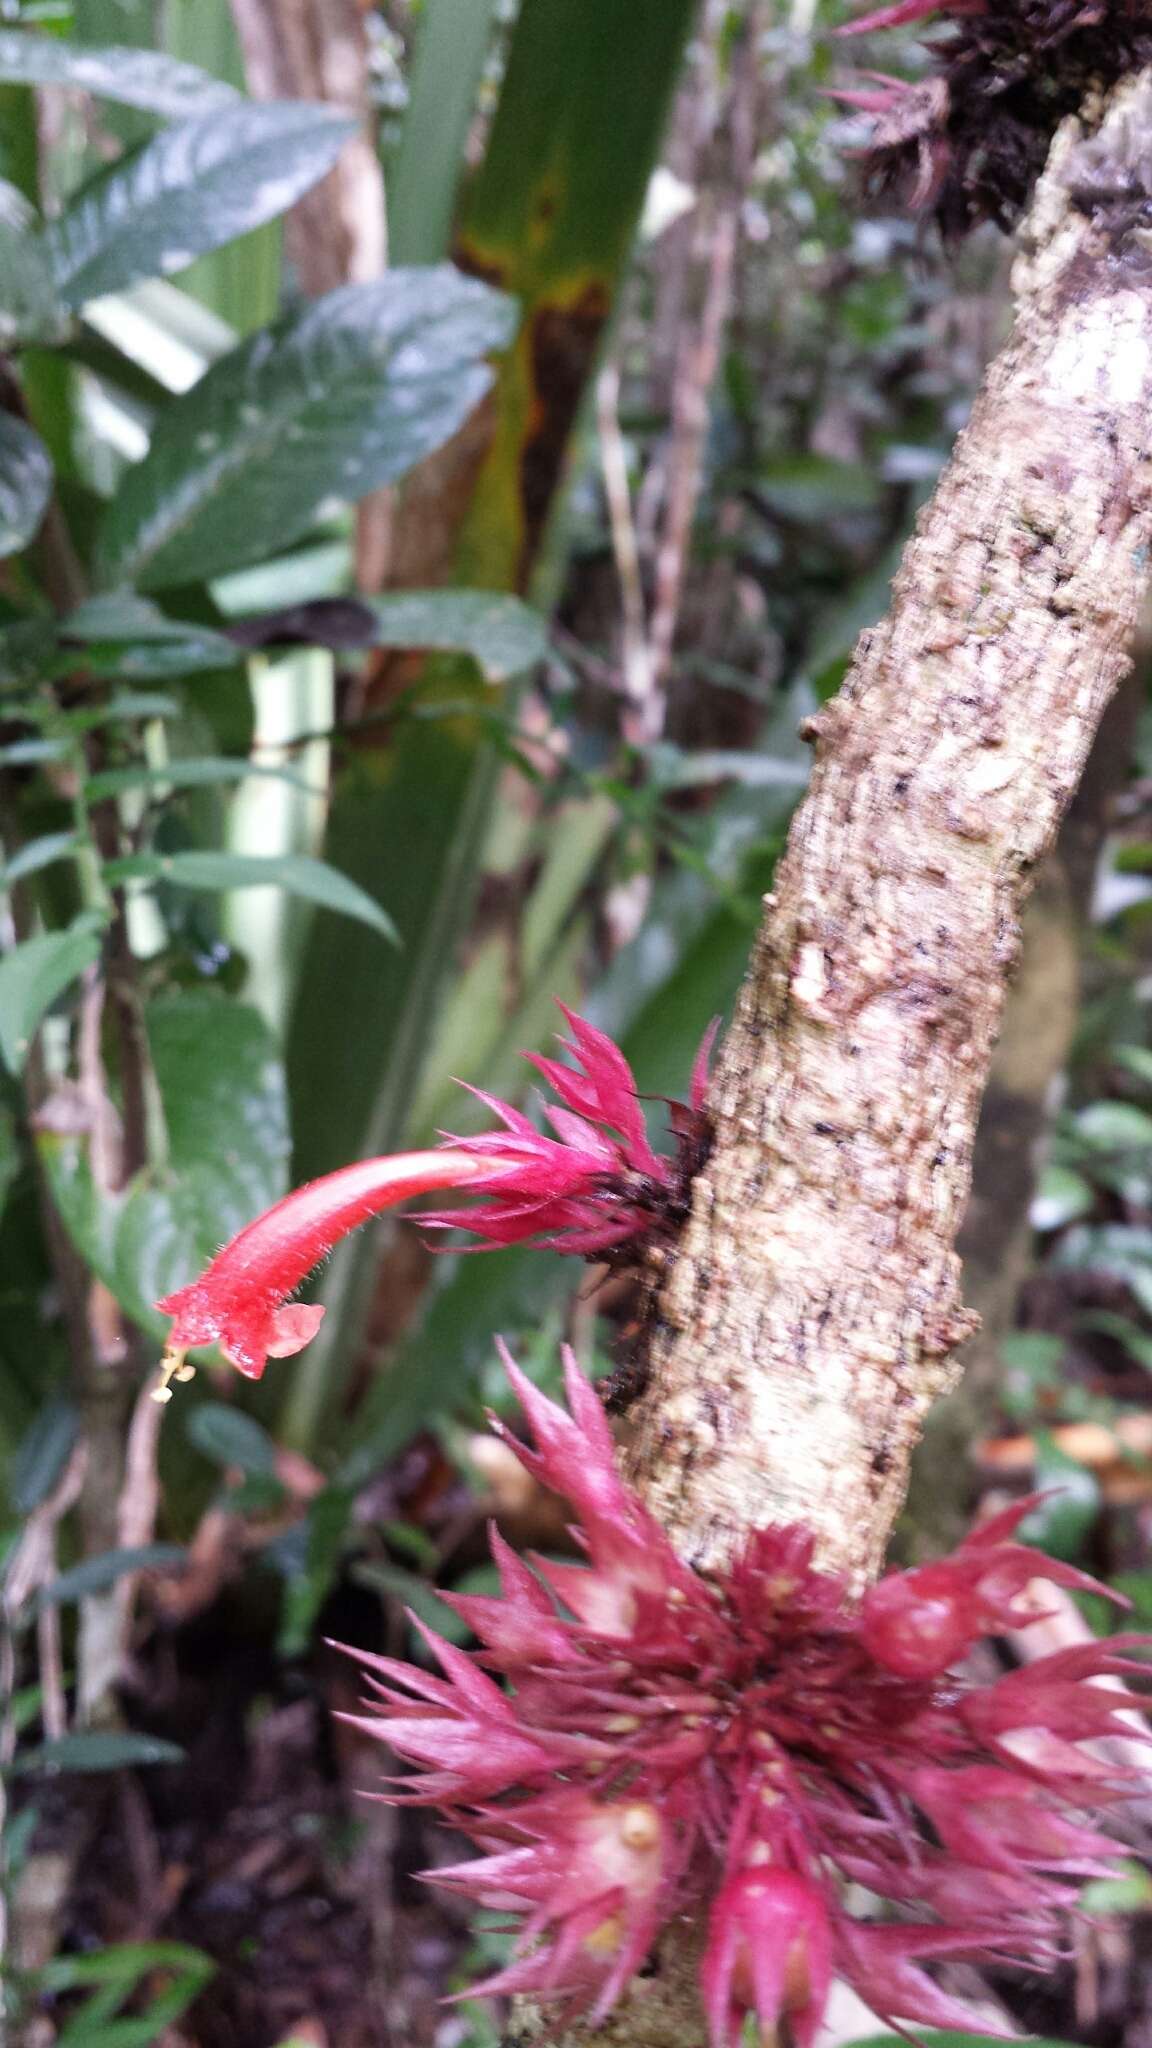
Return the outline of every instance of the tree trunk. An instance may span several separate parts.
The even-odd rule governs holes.
[[[968,1197],[973,1136],[1030,879],[1074,790],[1101,714],[1128,665],[1152,530],[1152,273],[1127,196],[1152,126],[1152,83],[1145,76],[1062,128],[1021,240],[1017,320],[903,562],[886,622],[863,636],[841,696],[811,721],[817,769],[792,833],[712,1093],[717,1137],[650,1334],[651,1382],[637,1410],[631,1476],[687,1558],[705,1567],[733,1553],[752,1527],[801,1520],[815,1530],[822,1561],[862,1585],[879,1567],[926,1408],[952,1380],[951,1354],[973,1324],[961,1305],[955,1239]]]
[[[795,823],[711,1093],[715,1142],[649,1332],[650,1382],[636,1410],[629,1474],[684,1556],[703,1569],[729,1558],[756,1526],[801,1520],[815,1532],[820,1562],[862,1587],[880,1566],[926,1409],[954,1379],[953,1352],[973,1326],[960,1301],[956,1239],[968,1197],[973,1140],[1030,879],[1073,793],[1103,711],[1128,666],[1152,536],[1152,265],[1138,227],[1152,117],[1152,77],[1144,73],[1062,126],[1020,241],[1016,321],[905,557],[886,622],[863,636],[841,696],[810,722],[818,766]],[[656,1976],[642,1980],[604,2029],[552,2027],[521,2011],[509,2039],[618,2048],[704,2042],[692,1971],[669,1940]]]

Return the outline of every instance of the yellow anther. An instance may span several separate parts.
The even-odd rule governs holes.
[[[196,1368],[187,1363],[185,1352],[178,1350],[166,1350],[161,1361],[157,1383],[151,1391],[151,1398],[162,1405],[172,1399],[172,1381],[185,1382],[194,1377]]]

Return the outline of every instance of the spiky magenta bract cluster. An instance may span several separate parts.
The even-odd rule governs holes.
[[[1010,229],[1026,206],[1061,120],[1080,109],[1087,97],[1152,63],[1152,15],[1145,0],[893,0],[847,23],[838,33],[855,35],[922,24],[944,26],[949,32],[931,41],[929,75],[914,82],[865,72],[866,85],[832,95],[876,117],[865,160],[873,185],[897,188],[915,207],[932,211],[947,235],[960,235],[984,219]]]
[[[954,1668],[979,1637],[1035,1618],[1034,1579],[1102,1592],[1087,1576],[1013,1540],[1029,1500],[998,1514],[944,1561],[887,1577],[855,1604],[839,1579],[814,1568],[811,1535],[797,1527],[761,1531],[727,1572],[706,1579],[686,1566],[616,1470],[611,1433],[596,1395],[568,1356],[566,1414],[506,1363],[535,1440],[525,1447],[496,1424],[530,1473],[571,1502],[586,1563],[524,1562],[493,1534],[503,1594],[450,1600],[481,1645],[469,1655],[420,1630],[443,1675],[387,1657],[363,1656],[372,1697],[359,1725],[419,1768],[385,1796],[437,1807],[483,1851],[479,1859],[430,1873],[438,1883],[520,1918],[515,1960],[478,1989],[533,1993],[603,2017],[678,1913],[708,1916],[701,1986],[713,2048],[733,2048],[748,2013],[767,2031],[785,2013],[799,2048],[810,2048],[833,1973],[848,1980],[885,2019],[972,2028],[972,2015],[924,1973],[925,1960],[951,1957],[1043,1967],[1056,1959],[1077,1880],[1108,1871],[1116,1849],[1083,1815],[1124,1795],[1117,1773],[1082,1745],[1126,1728],[1116,1678],[1144,1670],[1127,1653],[1146,1639],[1120,1636],[1051,1655],[980,1686]],[[853,1918],[842,1901],[843,1884],[862,1886],[896,1916],[880,1923]]]
[[[614,1040],[560,1003],[572,1040],[560,1043],[573,1065],[539,1055],[526,1056],[560,1099],[544,1107],[555,1136],[539,1130],[525,1114],[481,1090],[471,1090],[506,1128],[501,1132],[463,1139],[445,1133],[446,1143],[466,1154],[485,1158],[485,1169],[468,1183],[468,1193],[490,1197],[483,1207],[425,1213],[421,1223],[441,1228],[465,1228],[492,1246],[524,1241],[577,1254],[600,1255],[625,1243],[648,1240],[655,1229],[674,1228],[703,1132],[709,1056],[716,1026],[710,1028],[694,1061],[687,1104],[671,1104],[676,1154],[659,1154],[652,1148],[631,1067]]]

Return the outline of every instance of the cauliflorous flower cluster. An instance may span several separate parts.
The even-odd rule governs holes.
[[[942,1562],[886,1576],[855,1605],[839,1580],[813,1567],[811,1536],[799,1527],[763,1530],[725,1573],[706,1579],[687,1568],[616,1470],[610,1430],[595,1392],[567,1358],[567,1414],[506,1363],[535,1440],[524,1446],[496,1424],[530,1473],[572,1502],[586,1564],[525,1563],[493,1534],[503,1596],[458,1596],[450,1602],[480,1641],[471,1655],[420,1629],[440,1671],[358,1652],[372,1695],[359,1725],[417,1768],[386,1796],[436,1807],[481,1849],[480,1858],[431,1873],[438,1883],[520,1919],[515,1959],[479,1989],[555,1998],[561,2013],[606,2014],[675,1914],[708,1916],[701,1985],[713,2048],[734,2048],[749,2013],[769,2036],[784,2015],[799,2048],[812,2044],[833,1974],[845,1978],[883,2018],[971,2030],[972,2015],[924,1973],[925,1960],[953,1957],[1045,1968],[1057,1957],[1078,1880],[1110,1871],[1116,1847],[1083,1816],[1123,1796],[1123,1775],[1083,1745],[1128,1730],[1116,1679],[1145,1670],[1126,1653],[1148,1639],[1120,1636],[1054,1654],[979,1686],[955,1668],[979,1636],[1035,1618],[1034,1578],[1104,1592],[1092,1579],[1013,1540],[1028,1500],[993,1518]],[[846,1883],[883,1902],[883,1919],[856,1919],[843,1902]]]
[[[341,1238],[371,1217],[411,1197],[452,1188],[488,1198],[483,1207],[423,1214],[426,1228],[466,1227],[491,1246],[527,1241],[586,1256],[637,1257],[647,1242],[676,1229],[686,1213],[690,1181],[703,1153],[708,1060],[715,1027],[707,1034],[694,1063],[688,1105],[670,1105],[676,1154],[664,1157],[651,1149],[631,1067],[613,1040],[562,1006],[574,1042],[562,1043],[575,1065],[532,1055],[532,1061],[561,1099],[546,1111],[556,1136],[539,1131],[524,1114],[482,1091],[472,1090],[505,1126],[505,1130],[466,1140],[447,1136],[439,1149],[360,1161],[298,1188],[239,1232],[196,1279],[155,1304],[173,1322],[157,1398],[169,1398],[169,1379],[188,1375],[187,1351],[215,1344],[245,1377],[260,1378],[268,1358],[294,1355],[315,1336],[325,1312],[321,1305],[293,1303],[288,1299]]]
[[[1011,228],[1027,204],[1059,122],[1079,108],[1091,90],[1108,87],[1152,62],[1152,22],[1146,0],[894,0],[848,24],[840,33],[854,35],[937,21],[951,32],[932,41],[930,74],[916,83],[866,72],[867,86],[833,95],[876,117],[866,163],[873,184],[901,190],[917,208],[932,210],[947,235],[960,235],[984,218]]]

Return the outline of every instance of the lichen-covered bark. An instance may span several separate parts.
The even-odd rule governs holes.
[[[862,637],[845,689],[811,724],[818,757],[811,791],[798,814],[712,1093],[717,1139],[651,1333],[651,1381],[638,1411],[631,1474],[686,1556],[705,1566],[730,1553],[752,1526],[795,1518],[814,1527],[823,1561],[862,1582],[879,1567],[925,1410],[950,1381],[952,1352],[971,1326],[960,1301],[955,1241],[968,1193],[972,1140],[1030,877],[1072,795],[1101,713],[1127,666],[1152,533],[1152,263],[1138,222],[1152,128],[1152,82],[1145,74],[1062,128],[1023,235],[1015,276],[1018,316],[901,567],[887,621]]]

